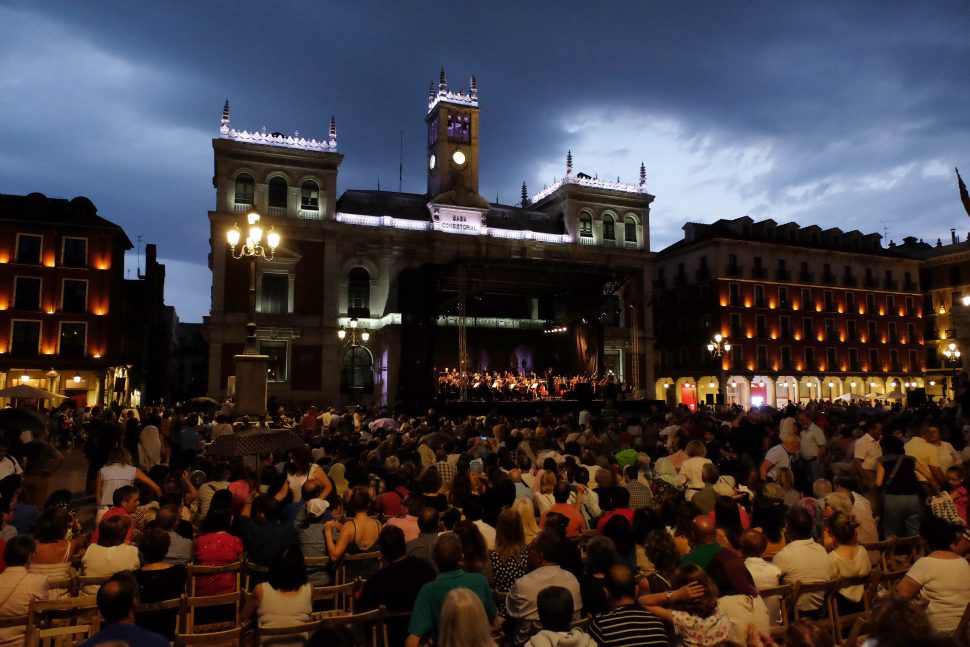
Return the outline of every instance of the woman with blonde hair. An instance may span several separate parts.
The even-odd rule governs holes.
[[[515,499],[511,508],[517,513],[520,519],[524,535],[525,544],[531,544],[533,540],[540,532],[536,519],[534,503],[526,497],[520,497]]]
[[[437,647],[498,647],[492,635],[492,628],[489,622],[482,602],[474,592],[466,588],[455,588],[447,594],[441,611],[440,622],[440,630],[437,643]]]
[[[549,470],[544,470],[540,478],[539,492],[535,496],[539,509],[539,513],[543,514],[555,504],[555,500],[552,493],[558,480],[556,472]]]

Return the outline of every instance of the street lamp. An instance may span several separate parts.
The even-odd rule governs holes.
[[[962,297],[962,302],[964,306],[970,307],[970,295],[966,295]]]
[[[731,348],[730,342],[719,334],[715,334],[713,339],[708,342],[707,347],[708,351],[711,352],[713,357],[719,357],[726,352],[730,352]]]
[[[281,236],[272,227],[266,236],[266,248],[262,244],[264,232],[260,224],[261,216],[254,210],[247,214],[248,227],[247,236],[243,245],[239,245],[242,233],[236,224],[226,232],[226,238],[231,250],[232,257],[237,260],[247,258],[250,263],[249,318],[246,326],[247,334],[244,355],[258,355],[256,335],[255,310],[256,300],[256,263],[257,259],[272,261],[275,255],[275,251],[281,241]]]
[[[363,345],[358,342],[358,332],[357,333],[359,323],[355,316],[349,320],[348,324],[350,328],[350,339],[348,345],[350,348]],[[359,333],[359,337],[361,341],[366,343],[369,339],[370,335],[368,330],[365,328]],[[347,336],[347,330],[342,326],[337,332],[338,339],[343,342]]]
[[[961,360],[961,352],[955,342],[950,342],[945,349],[943,353],[946,359],[947,363],[954,367],[954,374],[952,378],[954,394],[956,391],[956,376]],[[944,395],[944,399],[946,396],[946,378],[944,377],[943,381]],[[965,303],[967,300],[965,297]]]

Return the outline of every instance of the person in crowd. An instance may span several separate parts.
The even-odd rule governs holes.
[[[494,550],[496,530],[493,526],[483,521],[482,516],[483,515],[482,502],[477,498],[474,497],[469,499],[463,509],[464,516],[469,521],[474,523],[480,532],[485,541],[488,550]]]
[[[327,475],[320,466],[314,463],[308,448],[302,447],[289,450],[289,460],[284,468],[286,476],[282,486],[275,496],[278,501],[284,501],[288,495],[294,502],[302,499],[303,486],[309,481],[314,480],[319,484],[320,490],[319,498],[326,499],[334,487]]]
[[[788,541],[785,547],[774,556],[773,563],[780,568],[783,582],[799,581],[809,583],[828,581],[834,577],[834,568],[825,548],[814,540],[813,535],[815,519],[803,506],[799,505],[788,511],[786,526]],[[811,613],[817,612],[824,600],[822,593],[803,594],[796,602],[800,610]]]
[[[610,608],[604,586],[606,574],[618,561],[617,553],[614,543],[610,538],[603,536],[595,536],[587,543],[583,577],[581,581],[581,590],[582,604],[585,614],[594,616],[605,612]]]
[[[635,580],[630,570],[623,565],[614,565],[604,574],[603,587],[609,610],[594,616],[589,625],[589,633],[594,639],[596,644],[620,647],[659,646],[669,644],[666,628],[658,616],[644,609],[637,601]],[[577,639],[576,644],[583,644]]]
[[[775,478],[775,482],[783,489],[783,502],[789,509],[802,499],[802,494],[795,486],[795,474],[790,468],[780,468],[776,471]]]
[[[356,607],[359,612],[366,612],[382,606],[390,613],[408,613],[413,609],[421,587],[435,579],[436,571],[429,561],[413,556],[407,555],[403,532],[398,528],[391,526],[384,526],[378,540],[378,546],[381,553],[382,567],[368,578],[364,583]],[[388,621],[389,645],[403,645],[407,637],[407,620],[403,618],[396,618]]]
[[[482,602],[488,621],[494,623],[497,615],[497,611],[492,593],[486,578],[479,573],[467,573],[462,568],[462,549],[460,540],[452,533],[444,533],[439,538],[434,550],[434,560],[439,575],[432,581],[422,586],[415,601],[408,628],[406,647],[417,647],[423,637],[431,635],[437,636],[441,626],[441,612],[448,593],[455,589],[463,588],[471,590]]]
[[[858,542],[858,526],[851,512],[834,512],[827,524],[835,545],[828,555],[832,564],[834,577],[847,578],[869,574],[871,567],[868,553]],[[862,585],[841,587],[835,599],[841,614],[859,613],[863,610],[862,598],[866,587]]]
[[[630,492],[625,488],[615,488],[612,494],[612,499],[613,509],[607,512],[603,513],[596,525],[597,532],[602,533],[604,528],[611,519],[617,516],[626,520],[631,527],[633,523],[634,511],[630,506],[629,500]]]
[[[385,478],[385,490],[377,497],[375,505],[376,511],[382,514],[386,517],[395,517],[404,514],[406,510],[405,503],[410,498],[410,493],[404,482],[402,474],[396,470],[388,472]]]
[[[284,627],[310,621],[312,611],[312,586],[308,581],[304,557],[298,546],[286,546],[274,558],[267,577],[267,581],[256,585],[243,610],[241,616],[244,621],[256,615],[260,627]]]
[[[440,627],[436,644],[442,647],[498,647],[491,631],[492,627],[481,600],[471,590],[464,588],[457,588],[447,592],[441,612]]]
[[[799,460],[800,439],[798,435],[792,434],[783,438],[781,443],[772,447],[765,455],[760,468],[760,476],[763,481],[772,480],[777,480],[778,469],[786,468],[793,471]]]
[[[131,454],[134,458],[137,454],[139,467],[147,473],[154,468],[162,463],[162,457],[163,443],[160,428],[162,423],[160,416],[153,414],[146,418],[146,423],[139,431],[137,452]]]
[[[883,512],[882,524],[884,536],[914,536],[918,534],[922,515],[920,477],[927,483],[927,477],[932,480],[932,473],[920,460],[905,452],[902,441],[894,435],[885,435],[882,440],[882,448],[883,454],[877,465],[875,483],[883,492],[882,508]]]
[[[967,522],[967,508],[968,492],[964,482],[965,480],[965,471],[962,465],[956,465],[946,469],[947,486],[947,490],[956,507],[958,515],[965,525]]]
[[[936,425],[925,423],[918,425],[913,436],[904,446],[905,454],[911,456],[930,473],[926,474],[923,470],[917,470],[916,478],[920,482],[924,495],[930,495],[934,489],[943,487],[946,483],[945,474],[941,468],[940,453],[937,445],[940,441],[940,430]]]
[[[171,539],[170,533],[160,528],[154,528],[144,532],[139,539],[138,545],[143,561],[142,567],[133,573],[139,587],[139,598],[141,602],[152,603],[179,598],[185,592],[186,570],[184,565],[167,561]],[[170,640],[174,639],[178,609],[136,614],[137,625],[164,636]]]
[[[513,503],[511,507],[518,515],[523,529],[525,543],[530,544],[540,532],[536,519],[536,510],[533,502],[526,498],[518,497]]]
[[[542,514],[540,525],[544,530],[546,523],[546,518],[551,513],[556,513],[567,518],[569,522],[567,529],[567,538],[578,537],[585,527],[586,523],[579,509],[585,488],[583,485],[578,485],[576,502],[572,504],[568,503],[571,492],[568,481],[562,480],[557,482],[553,490],[553,496],[556,504]]]
[[[72,561],[75,555],[80,553],[84,538],[80,537],[74,542],[68,537],[72,526],[71,514],[63,508],[52,507],[44,510],[38,518],[35,528],[34,537],[36,541],[35,551],[28,570],[33,574],[42,575],[51,580],[63,580],[72,576],[74,572]],[[50,590],[50,598],[59,598],[68,597],[70,593],[68,588],[64,587]]]
[[[927,555],[917,560],[898,584],[895,591],[902,599],[911,600],[920,595],[928,602],[927,615],[934,631],[944,634],[953,634],[970,599],[970,566],[964,556],[953,549],[963,531],[962,527],[930,514],[925,516],[919,533],[927,547]]]
[[[539,617],[542,630],[532,636],[526,644],[526,647],[596,647],[597,643],[592,637],[580,629],[571,627],[572,622],[575,612],[572,595],[566,588],[555,586],[550,586],[539,592],[537,600]]]
[[[877,422],[871,425],[867,425],[865,433],[856,440],[853,449],[853,470],[863,493],[874,512],[880,510],[881,499],[878,488],[875,483],[876,469],[883,452],[880,443],[883,433],[883,423]]]
[[[49,437],[46,429],[37,429],[32,432],[33,439],[25,444],[22,451],[24,457],[22,486],[28,502],[38,507],[43,505],[47,498],[48,483],[53,472],[57,470],[63,460],[61,453],[48,441]]]
[[[704,466],[713,462],[706,455],[706,448],[703,442],[699,440],[690,440],[686,446],[686,452],[689,457],[682,464],[676,480],[676,486],[686,487],[686,497],[689,502],[703,487],[702,472]]]
[[[21,466],[17,459],[9,453],[9,443],[6,438],[0,437],[0,480],[11,475],[22,475],[23,471]]]
[[[115,515],[102,520],[98,527],[98,541],[87,548],[82,558],[82,575],[89,577],[107,577],[122,571],[134,571],[140,567],[140,559],[137,547],[126,542],[126,537],[131,525],[131,517]],[[86,585],[83,589],[84,595],[94,595],[99,588],[95,585]]]
[[[199,565],[212,566],[226,566],[241,560],[244,549],[242,539],[230,533],[233,519],[230,500],[222,505],[216,505],[218,497],[214,497],[213,505],[201,526],[194,547],[194,562]],[[236,591],[236,579],[232,572],[194,577],[194,589],[189,593],[201,596],[229,593]]]
[[[440,527],[440,520],[438,510],[430,506],[422,507],[418,519],[419,535],[415,538],[407,541],[407,555],[423,559],[429,563],[433,564],[433,551],[438,538]],[[419,499],[415,498],[417,505],[424,505]],[[389,523],[385,526],[398,527]]]
[[[452,530],[459,538],[462,544],[463,552],[463,568],[466,572],[479,573],[491,581],[491,571],[487,545],[484,538],[476,525],[470,521],[461,521],[456,523]]]
[[[639,476],[638,466],[636,464],[626,466],[623,471],[624,477],[623,487],[629,492],[629,507],[636,511],[646,508],[653,504],[653,494],[649,487],[640,481]]]
[[[429,509],[433,511],[436,523],[440,514],[437,509],[430,506],[425,506],[423,497],[418,496],[409,496],[401,510],[400,514],[392,517],[386,518],[385,525],[398,527],[404,532],[406,540],[409,542],[417,538],[421,533],[419,518],[423,513]]]
[[[569,520],[565,517],[557,513],[551,513],[547,516],[545,531],[555,533],[561,539],[562,553],[560,557],[560,564],[563,569],[573,574],[578,579],[582,577],[583,565],[580,549],[577,542],[571,541],[567,536],[567,531]],[[530,550],[530,568],[533,564],[532,559],[536,552]],[[529,544],[530,548],[535,544],[535,540]]]
[[[519,515],[514,509],[506,509],[499,515],[496,531],[494,548],[489,553],[493,587],[499,591],[509,591],[513,583],[527,573],[529,553]]]
[[[249,493],[250,499],[241,511],[238,521],[239,534],[244,544],[249,562],[268,567],[283,548],[298,546],[299,541],[295,527],[291,524],[282,524],[279,520],[279,502],[269,495],[263,495],[253,498],[253,493]]]
[[[577,579],[573,574],[560,567],[563,541],[559,535],[546,531],[538,536],[532,545],[531,559],[535,565],[534,569],[514,583],[507,598],[507,608],[510,618],[514,619],[513,642],[521,645],[534,633],[539,620],[537,598],[539,591],[549,586],[560,586],[569,590],[573,597],[576,614],[574,619],[578,619],[582,606],[581,588]]]
[[[691,500],[702,514],[708,514],[713,512],[716,500],[718,496],[714,488],[720,478],[720,473],[717,467],[712,463],[707,463],[702,466],[701,475],[702,487],[695,492]]]
[[[45,575],[30,573],[30,566],[36,545],[34,540],[26,535],[20,535],[10,540],[4,549],[3,557],[6,567],[0,575],[0,618],[27,615],[31,602],[49,599],[48,579]],[[14,626],[0,628],[0,647],[17,647],[25,644],[26,626]]]
[[[346,465],[338,461],[332,465],[327,473],[327,475],[338,497],[343,498],[350,487],[350,485],[345,476],[346,470]]]
[[[641,596],[640,603],[646,610],[659,618],[672,624],[674,631],[683,647],[712,647],[728,640],[732,634],[732,622],[725,612],[720,609],[718,603],[719,591],[709,576],[699,565],[687,563],[679,567],[672,581],[676,593],[654,594],[645,599]],[[696,589],[690,588],[692,584],[701,586],[702,590],[698,597]]]
[[[228,489],[230,485],[230,481],[231,467],[226,463],[218,463],[211,469],[211,479],[203,483],[198,489],[198,515],[200,519],[204,519],[209,509],[212,498],[217,491]]]
[[[806,483],[812,483],[822,477],[824,472],[824,464],[827,448],[827,441],[824,431],[815,421],[815,415],[813,411],[807,409],[800,412],[798,418],[799,425],[801,426],[799,451],[802,458],[805,470],[804,478]]]
[[[185,565],[192,559],[193,545],[192,540],[182,536],[176,530],[180,520],[178,510],[175,505],[168,504],[160,507],[155,520],[155,527],[167,533],[170,538],[170,546],[164,559],[165,563]]]
[[[129,521],[127,534],[124,540],[129,543],[133,540],[133,523],[132,515],[139,506],[140,494],[138,488],[132,485],[122,485],[115,490],[113,494],[113,506],[105,511],[98,522],[98,526],[91,538],[92,542],[97,543],[99,539],[100,527],[100,522],[116,516],[126,517]]]
[[[353,517],[338,526],[337,520],[329,520],[324,525],[324,534],[327,544],[327,551],[333,561],[338,561],[346,554],[359,554],[373,551],[380,533],[381,525],[377,520],[369,517],[371,498],[366,488],[359,486],[352,488],[346,504],[346,512]],[[348,580],[367,576],[377,568],[378,563],[354,562],[345,566]],[[335,541],[333,537],[333,530],[339,530],[339,538]]]
[[[319,498],[309,498],[305,496],[302,500],[300,510],[297,514],[294,524],[296,528],[300,547],[304,557],[328,557],[324,534],[323,525],[326,519],[329,505],[327,501]],[[331,572],[328,567],[315,566],[308,568],[308,579],[313,586],[327,586],[332,584]],[[304,485],[304,495],[308,489],[309,483]]]
[[[778,566],[766,560],[762,556],[767,548],[768,542],[764,534],[757,530],[752,529],[744,532],[740,539],[740,549],[746,567],[759,591],[768,588],[776,587],[780,584],[781,570]],[[777,626],[781,623],[780,608],[780,599],[773,595],[770,599],[765,599],[769,620],[772,626]]]
[[[136,610],[140,601],[138,583],[130,573],[121,572],[113,575],[97,589],[97,606],[103,620],[101,630],[90,639],[82,643],[80,647],[94,647],[98,645],[136,645],[140,647],[167,647],[170,641],[163,636],[140,626],[136,622]]]
[[[418,481],[420,495],[424,500],[424,505],[434,507],[440,512],[447,510],[449,506],[447,496],[444,492],[441,477],[436,468],[430,466],[421,476]]]
[[[557,481],[557,475],[555,469],[551,470],[543,470],[538,480],[538,491],[535,498],[540,514],[544,514],[557,503],[553,494]]]

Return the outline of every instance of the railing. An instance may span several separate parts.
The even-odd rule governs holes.
[[[752,268],[752,278],[766,278],[767,273],[764,267],[756,266]]]
[[[616,247],[616,243],[615,239],[610,239],[608,238],[603,240],[603,246],[606,247]]]
[[[891,279],[886,279],[884,283],[885,289],[892,290],[898,289],[898,281]]]
[[[248,213],[253,207],[252,203],[233,203],[233,213]]]
[[[287,208],[278,206],[269,206],[267,210],[268,215],[274,217],[285,217],[287,214]]]
[[[842,282],[844,286],[849,287],[854,287],[857,285],[857,281],[856,277],[847,275],[843,277]]]
[[[741,277],[743,270],[743,266],[737,265],[728,265],[726,272],[727,276],[732,277]]]
[[[595,240],[591,235],[587,235],[581,234],[578,238],[579,244],[582,246],[595,246]]]
[[[640,244],[636,241],[624,241],[624,248],[629,249],[638,249],[640,248]]]
[[[316,220],[321,219],[321,214],[319,209],[310,210],[301,208],[298,212],[298,218],[301,219],[312,220]]]
[[[791,272],[786,269],[777,269],[775,272],[775,276],[776,280],[783,281],[791,281]]]
[[[810,282],[814,281],[814,273],[805,271],[799,272],[799,281],[806,282]]]
[[[835,274],[823,274],[822,281],[823,284],[831,285],[835,284],[837,280]]]
[[[864,279],[864,288],[874,288],[878,287],[878,282],[875,278],[870,276]]]

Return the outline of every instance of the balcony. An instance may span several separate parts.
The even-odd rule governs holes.
[[[822,283],[826,285],[835,285],[837,281],[835,274],[831,273],[825,273],[822,277]]]
[[[580,246],[595,246],[595,240],[591,234],[585,233],[581,233],[578,239]]]
[[[743,268],[742,266],[734,264],[728,264],[726,271],[726,275],[729,277],[742,277]]]
[[[284,206],[268,206],[267,211],[268,215],[272,217],[287,217],[287,208]]]
[[[791,271],[786,269],[775,269],[775,279],[779,281],[791,281]]]
[[[298,212],[298,218],[306,220],[317,220],[321,218],[320,211],[317,209],[305,209],[301,208]]]
[[[866,276],[862,285],[866,288],[870,289],[874,289],[878,287],[878,282],[875,278],[871,276]]]
[[[606,247],[615,248],[616,246],[616,240],[611,238],[605,238],[603,241],[603,246]]]
[[[233,213],[239,213],[244,214],[249,212],[253,207],[252,203],[240,203],[238,202],[233,204]]]
[[[810,283],[814,281],[814,273],[807,271],[799,271],[799,281],[801,282]]]
[[[756,266],[752,268],[752,278],[763,279],[767,277],[767,272],[764,267]]]
[[[884,279],[884,285],[885,289],[890,290],[894,290],[898,289],[898,281],[890,278]]]
[[[636,241],[624,241],[624,248],[627,249],[638,249],[640,248],[640,244]]]
[[[844,275],[842,281],[843,286],[848,287],[856,287],[858,282],[856,277],[851,275]]]
[[[917,283],[911,280],[905,280],[903,286],[904,284],[904,290],[910,292],[915,292],[919,290]]]

